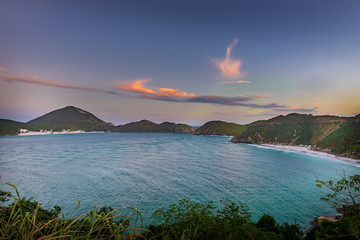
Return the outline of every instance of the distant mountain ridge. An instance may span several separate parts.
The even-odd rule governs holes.
[[[100,119],[91,113],[79,108],[72,106],[67,106],[67,107],[53,111],[25,123],[21,122],[18,122],[6,119],[0,119],[0,135],[14,135],[18,134],[20,129],[26,129],[32,131],[48,130],[59,131],[66,129],[73,131],[77,130],[92,131],[126,132],[158,132],[181,133],[192,133],[195,129],[185,124],[178,124],[167,122],[157,124],[147,120],[143,120],[139,122],[134,122],[123,125],[115,126],[111,123],[108,123]]]
[[[314,116],[310,114],[289,114],[285,116],[281,115],[268,120],[261,120],[249,124],[243,125],[221,121],[211,121],[204,124],[196,130],[189,125],[166,122],[159,124],[146,120],[115,126],[100,119],[94,115],[84,110],[72,106],[68,106],[51,112],[26,123],[13,121],[6,119],[0,119],[0,135],[14,135],[18,134],[20,129],[23,128],[34,131],[45,130],[61,131],[63,129],[91,131],[130,132],[149,132],[172,133],[192,133],[198,135],[220,135],[235,136],[230,142],[237,143],[267,144],[304,145],[310,145],[313,150],[322,151],[339,155],[339,156],[350,157],[360,159],[360,114],[354,117],[322,116]]]
[[[298,114],[294,113],[284,116],[281,115],[268,120],[262,120],[254,122],[250,124],[242,125],[218,121],[214,121],[208,122],[195,131],[195,134],[206,135],[222,135],[235,136],[230,142],[237,143],[264,144],[304,145],[310,145],[313,150],[326,152],[346,157],[350,157],[360,159],[360,114],[354,117],[322,116],[316,116],[304,114]]]
[[[182,133],[191,133],[195,131],[195,129],[185,124],[177,124],[168,122],[164,122],[160,124],[157,124],[147,120],[142,120],[138,122],[132,122],[124,125],[120,125],[112,129],[113,132],[161,132]]]

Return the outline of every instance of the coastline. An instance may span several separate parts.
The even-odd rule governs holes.
[[[329,158],[333,160],[341,161],[355,166],[360,167],[360,160],[351,158],[335,156],[337,155],[333,154],[312,150],[308,147],[302,146],[284,145],[276,144],[250,144],[259,147],[284,151],[292,152],[297,153],[301,153],[313,156],[317,156]]]
[[[81,130],[78,130],[74,131],[54,131],[56,132],[50,131],[43,131],[39,132],[31,131],[26,132],[17,134],[16,136],[30,136],[43,135],[60,134],[68,134],[85,133],[103,133],[103,131],[94,131],[88,132]]]

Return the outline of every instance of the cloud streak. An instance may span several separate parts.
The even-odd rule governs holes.
[[[213,104],[227,106],[241,106],[253,108],[284,108],[288,106],[279,105],[275,103],[265,104],[261,104],[249,103],[252,101],[261,98],[265,98],[269,96],[265,95],[258,95],[245,97],[241,95],[234,97],[228,97],[220,95],[203,95],[197,96],[193,93],[189,93],[177,89],[165,88],[156,88],[152,89],[144,85],[152,79],[134,79],[136,80],[124,82],[120,81],[113,85],[114,88],[120,90],[137,94],[135,97],[147,99],[152,100],[172,102],[197,103]]]
[[[250,83],[250,81],[239,80],[237,81],[231,81],[221,82],[221,84],[237,84],[246,83]]]
[[[231,56],[232,49],[234,48],[238,41],[237,37],[226,49],[225,59],[212,59],[212,61],[217,67],[220,71],[221,75],[225,78],[229,79],[233,79],[240,78],[244,76],[244,74],[241,70],[242,65],[242,61],[239,59],[233,59]]]
[[[0,71],[1,71],[5,72],[6,70],[6,68],[0,67]]]
[[[252,101],[259,99],[263,99],[267,97],[267,95],[242,96],[230,97],[219,95],[202,95],[196,96],[195,94],[186,92],[178,89],[166,88],[154,88],[146,87],[145,84],[151,80],[150,78],[142,79],[136,79],[132,81],[115,83],[112,87],[123,92],[112,91],[77,85],[75,84],[61,84],[33,77],[15,76],[4,74],[0,74],[0,78],[8,82],[16,82],[40,85],[65,89],[69,89],[115,95],[127,97],[170,102],[196,103],[212,104],[226,106],[239,106],[252,108],[271,109],[284,112],[286,111],[313,112],[318,108],[304,109],[306,108],[292,108],[288,106],[275,103],[263,103],[265,104],[253,103]]]
[[[279,112],[291,112],[308,113],[315,112],[318,108],[319,107],[307,108],[302,108],[290,107],[287,107],[283,108],[278,108],[272,109]]]
[[[119,93],[112,91],[103,90],[94,88],[81,86],[77,85],[67,84],[60,84],[52,82],[45,80],[40,80],[42,79],[28,77],[16,76],[8,75],[4,74],[0,74],[0,79],[3,79],[8,82],[18,82],[34,84],[39,85],[54,87],[67,89],[71,89],[84,91],[95,92],[111,94],[124,96],[128,96],[124,94],[120,93]]]

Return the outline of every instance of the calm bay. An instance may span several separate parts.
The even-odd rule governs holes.
[[[297,222],[304,228],[309,227],[312,218],[322,215],[331,215],[337,212],[328,204],[319,199],[326,193],[315,186],[316,177],[323,180],[341,178],[343,174],[352,175],[360,172],[360,167],[319,156],[312,156],[304,154],[256,147],[251,145],[229,143],[229,137],[213,136],[200,136],[188,134],[129,133],[84,133],[80,134],[69,134],[30,136],[13,136],[0,138],[0,171],[1,181],[16,184],[22,196],[33,197],[47,208],[57,205],[61,206],[65,214],[69,213],[79,199],[82,204],[73,214],[89,212],[93,206],[109,205],[114,207],[133,206],[141,210],[147,224],[151,222],[150,216],[157,208],[166,207],[184,198],[202,202],[213,201],[217,204],[220,199],[228,198],[234,201],[246,202],[255,220],[264,213],[272,214],[278,221]]]

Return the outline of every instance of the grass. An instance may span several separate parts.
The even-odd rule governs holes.
[[[16,186],[8,184],[14,188],[16,192],[15,196],[11,192],[1,191],[1,200],[4,201],[9,197],[13,199],[13,203],[6,207],[1,207],[0,216],[0,239],[86,239],[142,239],[146,230],[142,228],[142,217],[140,211],[135,208],[127,207],[116,209],[109,207],[104,207],[99,209],[95,208],[89,213],[83,214],[74,219],[65,218],[64,214],[60,214],[61,208],[55,205],[53,209],[43,209],[39,203],[31,199],[21,198]],[[121,213],[130,211],[130,214],[121,214]]]

